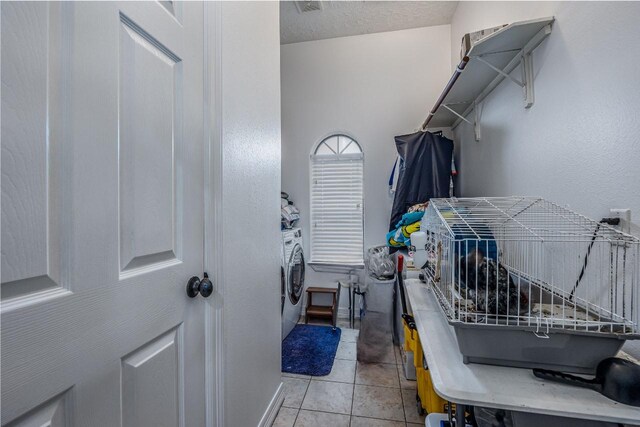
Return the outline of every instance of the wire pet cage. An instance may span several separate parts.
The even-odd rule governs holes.
[[[422,221],[421,230],[426,232],[428,261],[424,268],[447,319],[454,327],[465,363],[473,362],[522,367],[540,367],[580,373],[593,373],[598,362],[617,353],[627,339],[638,339],[638,281],[640,277],[640,240],[540,198],[509,197],[505,198],[476,198],[432,199]]]

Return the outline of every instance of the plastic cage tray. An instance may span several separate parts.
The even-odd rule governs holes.
[[[480,322],[461,322],[446,316],[449,324],[453,326],[464,363],[476,363],[523,368],[540,368],[587,374],[593,374],[599,362],[605,358],[615,356],[629,337],[615,330],[585,331],[565,329],[546,328],[545,324],[525,325],[518,325],[511,322],[507,325],[503,320],[495,319],[490,316],[480,319]],[[562,308],[561,304],[551,304],[551,295],[532,285],[532,296],[542,295],[542,297],[532,299],[533,313],[539,312],[542,317]],[[589,316],[583,308],[577,306],[573,317],[580,320]],[[570,316],[566,315],[568,321]]]

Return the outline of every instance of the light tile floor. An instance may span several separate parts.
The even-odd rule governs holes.
[[[390,343],[390,349],[385,359],[385,363],[365,364],[356,361],[356,343],[359,331],[355,329],[349,329],[348,323],[340,320],[338,324],[342,331],[339,346],[331,373],[323,377],[314,377],[283,373],[283,381],[285,389],[285,400],[273,425],[275,427],[331,427],[335,426],[354,427],[413,427],[425,425],[424,417],[418,415],[415,401],[416,383],[405,379],[402,370],[399,349]]]

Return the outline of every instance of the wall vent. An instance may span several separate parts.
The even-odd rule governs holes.
[[[322,5],[322,1],[296,1],[294,2],[299,13],[302,13],[314,11],[320,11],[323,9]]]

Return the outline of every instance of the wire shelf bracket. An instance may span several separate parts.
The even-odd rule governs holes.
[[[474,120],[473,122],[469,120],[465,117],[457,112],[453,109],[447,104],[442,104],[442,107],[444,107],[461,120],[473,126],[474,128],[474,136],[476,141],[480,141],[481,135],[479,117],[477,105],[474,105]]]

